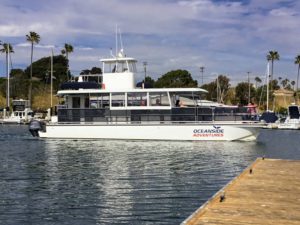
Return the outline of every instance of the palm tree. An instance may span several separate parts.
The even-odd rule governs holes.
[[[285,78],[287,79],[282,80],[281,82],[283,89],[287,89],[285,88],[287,87],[289,83],[289,79]]]
[[[72,53],[73,51],[74,50],[72,45],[65,43],[64,47],[65,48],[61,50],[61,53],[66,56],[67,62],[67,70],[66,72],[67,76],[67,80],[69,77],[69,62],[68,57],[69,53]]]
[[[298,91],[299,77],[300,63],[300,55],[299,55],[295,57],[295,62],[293,63],[298,64],[298,71],[297,76],[296,87],[296,91]]]
[[[257,83],[261,83],[262,81],[259,77],[255,77],[255,80],[256,84],[255,85],[257,89]]]
[[[274,62],[275,60],[279,60],[280,58],[280,56],[278,52],[276,51],[269,51],[269,54],[267,56],[267,60],[270,61],[271,61],[271,82],[273,79],[273,68]]]
[[[2,46],[2,48],[0,50],[1,53],[5,53],[6,55],[6,63],[7,79],[6,95],[7,99],[6,99],[7,101],[7,107],[9,107],[9,71],[8,67],[9,53],[13,53],[14,52],[13,48],[10,43],[5,43],[1,44]]]
[[[35,32],[31,31],[30,31],[28,35],[26,35],[26,40],[31,43],[31,57],[30,74],[30,83],[29,87],[28,96],[30,104],[31,106],[32,102],[32,71],[33,55],[33,47],[35,43],[36,43],[36,44],[40,42],[40,35]]]
[[[295,86],[296,82],[294,81],[292,81],[290,82],[293,87],[293,90],[295,90]]]

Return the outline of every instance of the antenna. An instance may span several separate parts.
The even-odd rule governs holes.
[[[123,47],[122,36],[121,31],[119,28],[119,32],[120,44],[121,49],[123,52]]]
[[[118,52],[118,34],[117,36],[118,30],[117,31],[118,28],[116,23],[116,38],[115,36],[116,40],[116,54],[115,54],[117,58]]]

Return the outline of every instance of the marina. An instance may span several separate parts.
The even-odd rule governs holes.
[[[299,130],[275,130],[263,129],[256,142],[225,142],[205,141],[201,142],[179,141],[141,141],[111,140],[90,140],[34,139],[28,132],[28,126],[22,125],[0,125],[1,156],[0,161],[0,185],[1,191],[0,222],[7,225],[32,223],[44,225],[55,224],[84,224],[88,225],[103,224],[180,224],[224,186],[242,172],[258,157],[289,159],[300,159],[300,155],[298,138]]]
[[[261,225],[300,225],[300,152],[299,148],[300,120],[300,60],[299,41],[300,1],[293,0],[279,1],[178,0],[160,1],[47,1],[30,1],[2,0],[1,4],[0,43],[0,225],[199,225]]]
[[[246,169],[237,177],[231,181],[187,219],[181,224],[185,225],[208,224],[285,224],[300,224],[300,217],[299,213],[300,209],[299,198],[296,196],[300,196],[300,177],[297,171],[300,170],[300,160],[283,160],[259,158]]]

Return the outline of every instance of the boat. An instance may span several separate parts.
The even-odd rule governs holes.
[[[284,121],[282,122],[278,122],[277,128],[280,129],[298,130],[300,129],[300,119],[299,106],[297,105],[293,104],[289,106],[288,107],[288,114]]]
[[[51,117],[50,122],[32,121],[28,127],[33,136],[43,138],[84,139],[116,139],[157,140],[196,141],[209,140],[214,141],[255,140],[264,124],[254,119],[247,111],[247,107],[225,106],[203,101],[201,105],[201,95],[208,92],[200,88],[154,88],[136,87],[135,83],[136,67],[137,59],[125,56],[123,49],[117,54],[100,60],[102,64],[102,74],[94,75],[80,75],[76,84],[63,84],[61,89],[57,92],[57,96],[63,99],[64,104],[58,105],[56,115]],[[86,83],[94,83],[94,85]]]
[[[17,99],[19,100],[12,100],[12,112],[9,116],[5,109],[3,111],[3,117],[4,118],[0,119],[0,123],[5,124],[26,124],[30,122],[30,121],[34,119],[34,113],[30,107],[28,106],[30,105],[29,100]]]

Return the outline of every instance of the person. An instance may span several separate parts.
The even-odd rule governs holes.
[[[178,107],[180,106],[180,100],[176,100],[175,106]]]
[[[250,118],[251,120],[256,119],[255,117],[257,113],[256,110],[256,105],[255,105],[251,102],[250,102],[247,107],[248,107],[247,111],[250,115]]]
[[[159,99],[156,99],[156,105],[158,106],[162,105],[161,104]]]
[[[179,102],[179,106],[182,107],[186,107],[186,106],[182,100]]]

